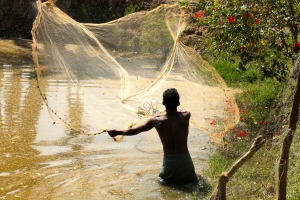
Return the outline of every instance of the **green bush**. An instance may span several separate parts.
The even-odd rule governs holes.
[[[250,62],[255,61],[261,67],[263,74],[267,77],[274,77],[279,80],[283,80],[289,68],[292,56],[295,50],[295,45],[300,47],[298,40],[298,28],[300,20],[300,4],[296,0],[266,1],[247,0],[223,1],[198,0],[198,7],[202,15],[196,13],[195,17],[199,25],[208,25],[212,36],[209,42],[211,50],[216,54],[224,57],[224,51],[228,57],[233,56],[239,58],[240,64],[245,67]]]
[[[190,4],[188,0],[177,0],[177,2],[178,2],[180,6],[189,6]]]
[[[139,9],[138,5],[131,4],[127,7],[126,8],[124,14],[127,15],[138,11]]]

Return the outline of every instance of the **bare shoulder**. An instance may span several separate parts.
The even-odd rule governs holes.
[[[190,115],[192,114],[188,111],[179,111],[184,115]]]
[[[191,113],[188,111],[181,111],[182,115],[187,118],[190,118],[191,117]]]
[[[160,114],[155,116],[151,119],[156,120],[161,120],[166,118],[166,114]]]
[[[167,119],[166,115],[164,114],[160,114],[158,115],[157,115],[153,117],[149,120],[153,121],[151,122],[157,124],[158,123],[165,120],[166,119]]]

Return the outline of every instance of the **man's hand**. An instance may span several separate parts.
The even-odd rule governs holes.
[[[122,131],[114,130],[109,130],[107,131],[110,137],[114,137],[118,135],[121,135]]]

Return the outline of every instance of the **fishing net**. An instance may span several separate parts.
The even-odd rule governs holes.
[[[100,24],[83,24],[75,21],[50,2],[38,3],[38,14],[32,30],[33,42],[33,58],[37,75],[38,87],[51,116],[55,122],[69,127],[77,132],[88,134],[95,134],[103,132],[108,129],[123,129],[131,127],[153,116],[165,112],[162,103],[162,93],[169,88],[176,88],[180,95],[180,103],[179,110],[189,110],[192,114],[191,123],[195,128],[203,130],[217,143],[223,143],[223,138],[227,130],[239,121],[239,113],[233,95],[214,68],[204,61],[197,52],[181,43],[180,36],[188,24],[191,15],[187,9],[174,5],[163,5],[151,11],[134,13],[117,20]]]

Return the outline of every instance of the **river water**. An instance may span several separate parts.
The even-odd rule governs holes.
[[[25,40],[1,40],[0,43],[0,133],[2,137],[0,141],[0,199],[189,199],[195,197],[202,198],[201,187],[184,187],[165,186],[158,183],[157,178],[160,171],[163,157],[162,148],[158,135],[154,130],[131,137],[125,137],[122,142],[115,142],[105,133],[94,136],[89,136],[76,133],[61,125],[55,124],[51,118],[37,88],[36,77],[31,58],[31,41]],[[209,142],[209,137],[204,133],[190,126],[189,148],[197,173],[201,174],[206,165],[211,148]],[[64,96],[68,95],[62,91],[59,95]]]

